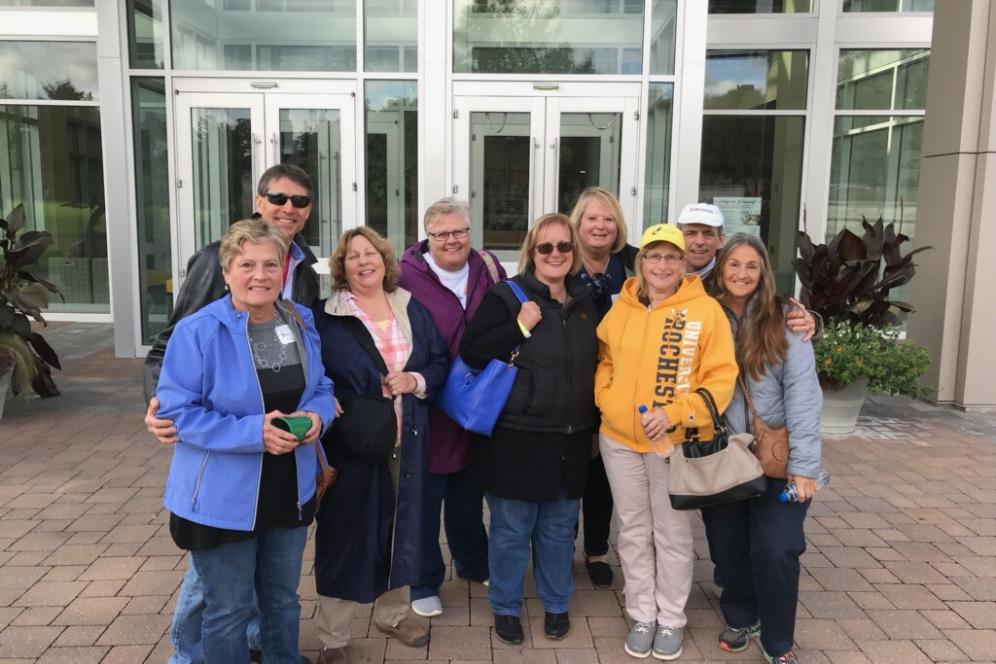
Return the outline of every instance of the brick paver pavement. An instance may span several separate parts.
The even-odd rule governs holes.
[[[170,652],[167,630],[186,560],[170,539],[161,497],[170,452],[154,443],[142,426],[141,361],[113,359],[108,326],[51,324],[46,335],[62,355],[64,371],[55,377],[64,394],[55,400],[9,399],[0,436],[0,662],[165,662]],[[856,435],[825,440],[825,462],[834,479],[813,504],[806,527],[809,548],[804,557],[796,637],[801,661],[840,664],[992,661],[996,656],[996,418],[879,398],[868,404]],[[575,628],[566,640],[554,643],[542,637],[542,610],[529,579],[526,586],[527,641],[520,647],[503,646],[494,638],[484,587],[451,578],[441,590],[446,613],[432,620],[430,645],[413,650],[383,637],[370,625],[368,608],[353,624],[352,662],[390,662],[579,664],[629,662],[620,645],[628,627],[621,606],[621,572],[611,590],[592,590],[579,557],[575,564],[575,591],[570,608]],[[688,606],[689,623],[682,661],[763,661],[756,646],[737,656],[719,650],[714,643],[721,622],[701,523],[697,521],[695,582]],[[300,585],[303,611],[302,650],[313,657],[319,645],[314,625],[315,591],[309,562]]]

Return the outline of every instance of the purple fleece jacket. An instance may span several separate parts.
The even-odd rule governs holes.
[[[472,249],[468,260],[469,268],[467,287],[467,307],[465,311],[455,294],[445,287],[427,263],[423,255],[428,249],[427,241],[422,241],[413,245],[406,250],[400,262],[401,273],[400,286],[410,292],[415,299],[429,311],[449,351],[451,360],[457,356],[461,340],[468,322],[475,312],[484,296],[493,284],[489,269],[478,251]],[[430,456],[429,473],[448,474],[460,471],[467,463],[468,433],[433,405],[429,414]],[[497,258],[488,252],[495,264],[500,280],[506,279],[506,274]]]

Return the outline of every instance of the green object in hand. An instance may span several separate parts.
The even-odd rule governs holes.
[[[282,417],[273,419],[272,424],[277,428],[291,433],[296,437],[299,442],[303,441],[312,426],[312,422],[311,417],[303,416],[297,417]]]

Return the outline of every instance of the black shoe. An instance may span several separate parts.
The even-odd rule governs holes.
[[[571,627],[568,612],[561,613],[557,614],[546,612],[544,622],[544,632],[547,638],[554,640],[562,640],[569,634]]]
[[[611,567],[607,562],[601,561],[591,561],[586,558],[585,564],[591,581],[596,588],[607,588],[612,584],[614,576]]]
[[[502,642],[511,645],[517,645],[522,643],[524,639],[524,635],[519,616],[503,615],[494,614],[494,622],[495,634]]]

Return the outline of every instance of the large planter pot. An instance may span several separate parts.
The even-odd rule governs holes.
[[[6,399],[9,392],[10,383],[11,381],[12,371],[8,371],[1,375],[0,376],[0,419],[2,419]]]
[[[863,377],[839,390],[824,388],[820,429],[821,433],[837,435],[852,433],[855,429],[859,414],[867,394],[868,379]]]

